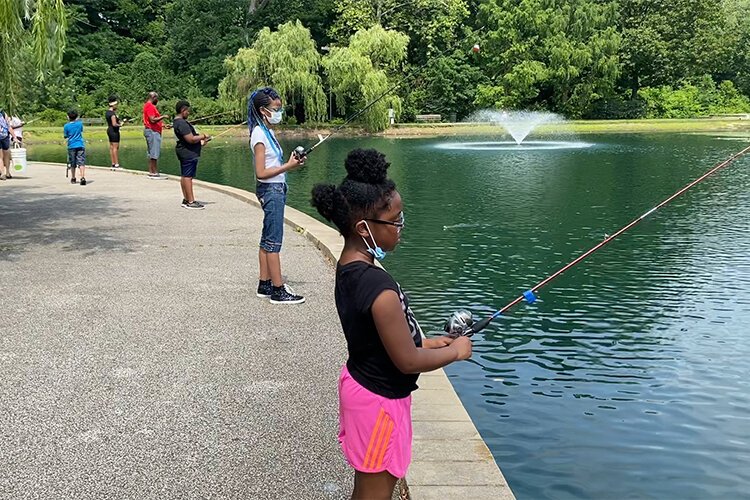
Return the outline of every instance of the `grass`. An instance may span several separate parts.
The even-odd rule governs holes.
[[[560,124],[549,124],[538,127],[537,132],[542,134],[559,132],[583,134],[592,133],[668,133],[687,132],[738,133],[750,135],[750,119],[726,118],[636,120],[582,120],[570,121]],[[378,135],[390,137],[421,137],[463,135],[486,135],[497,134],[498,127],[494,125],[474,123],[447,123],[419,124],[399,124]],[[24,128],[24,134],[29,143],[65,143],[62,134],[62,127],[38,126],[29,126]],[[198,124],[197,128],[199,132],[224,137],[247,137],[247,126],[202,126]],[[320,133],[325,134],[331,129],[323,123],[320,128],[306,127],[287,127],[282,129],[285,136],[315,136]],[[106,127],[99,125],[85,126],[84,137],[89,141],[107,141]],[[121,128],[121,136],[124,141],[143,137],[143,129],[140,125],[134,124]],[[360,135],[367,134],[361,128],[354,126],[343,130],[342,135]],[[173,135],[170,130],[165,130],[165,134]]]

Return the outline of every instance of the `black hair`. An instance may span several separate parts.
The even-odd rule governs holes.
[[[108,96],[108,103],[113,103],[111,102],[119,101],[118,95],[112,94]]]
[[[260,109],[269,105],[275,99],[281,99],[280,96],[276,90],[270,87],[264,87],[253,92],[248,99],[248,126],[251,133],[256,125],[265,126]]]
[[[375,216],[377,212],[387,209],[393,193],[396,189],[395,183],[387,177],[387,170],[391,164],[386,161],[385,155],[374,149],[355,149],[349,153],[345,161],[345,167],[347,174],[339,186],[331,184],[318,184],[313,188],[311,203],[323,217],[334,223],[344,237],[348,237],[353,231],[354,224],[362,219]]]
[[[190,103],[186,100],[179,100],[176,104],[176,114],[180,114],[185,108],[189,108],[191,107]]]
[[[70,121],[75,121],[78,117],[78,112],[74,109],[70,109],[67,114],[69,118]]]

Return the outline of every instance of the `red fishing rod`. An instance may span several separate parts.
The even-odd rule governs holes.
[[[606,236],[605,239],[587,251],[516,298],[501,309],[490,316],[475,323],[471,324],[464,320],[465,327],[460,334],[466,336],[471,336],[487,327],[491,321],[503,314],[524,300],[531,304],[537,300],[536,293],[556,278],[588,257],[607,244],[639,223],[646,218],[713,174],[729,165],[750,151],[750,146],[725,160],[666,199],[611,235]]]

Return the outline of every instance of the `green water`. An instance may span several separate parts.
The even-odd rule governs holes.
[[[747,498],[750,481],[750,324],[750,161],[748,157],[702,184],[545,288],[536,305],[521,304],[475,338],[473,360],[447,368],[454,385],[518,498]],[[698,135],[643,135],[585,136],[590,148],[535,151],[440,149],[449,139],[334,139],[317,149],[305,168],[290,175],[290,205],[312,214],[308,201],[313,183],[341,179],[343,158],[353,147],[376,147],[392,161],[391,174],[403,195],[407,225],[399,248],[384,262],[411,296],[424,328],[436,331],[451,311],[464,306],[478,315],[488,315],[586,249],[648,209],[723,158],[747,145],[743,142]],[[230,142],[207,147],[199,165],[198,178],[252,190],[254,182],[246,143]],[[123,143],[121,163],[127,168],[145,168],[143,142]],[[40,146],[30,149],[33,160],[65,161],[63,146]],[[89,164],[109,164],[105,143],[88,145]],[[171,144],[165,145],[162,172],[178,173]],[[281,141],[287,151],[297,144]]]

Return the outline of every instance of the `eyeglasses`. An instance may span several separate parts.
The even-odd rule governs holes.
[[[400,232],[404,226],[404,216],[403,212],[400,212],[398,221],[390,221],[378,219],[374,219],[368,218],[364,220],[376,223],[381,224],[391,225],[396,227],[397,231]]]

